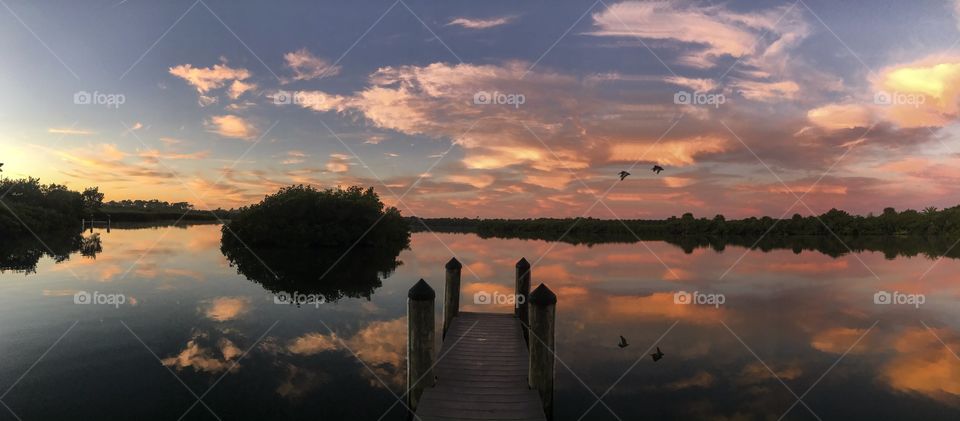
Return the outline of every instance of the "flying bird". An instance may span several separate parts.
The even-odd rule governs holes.
[[[618,174],[619,176],[621,181],[623,181],[627,176],[632,175],[628,172],[626,171],[622,171]]]
[[[620,348],[624,348],[628,346],[630,346],[629,345],[626,340],[623,336],[620,336],[620,341],[618,345]]]
[[[653,359],[654,362],[658,361],[663,358],[664,354],[660,349],[661,348],[657,347],[657,352],[652,354],[650,354]]]
[[[658,165],[654,165],[651,170],[657,174],[658,174],[665,169],[664,168]]]

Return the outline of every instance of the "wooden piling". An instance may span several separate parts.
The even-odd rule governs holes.
[[[448,330],[453,320],[459,313],[459,305],[461,278],[462,264],[455,258],[451,258],[445,266],[446,273],[445,278],[445,287],[443,315],[442,338],[445,338]]]
[[[425,388],[433,386],[434,380],[431,370],[434,361],[435,335],[435,316],[434,312],[435,304],[435,291],[421,278],[408,292],[408,347],[407,370],[407,400],[410,410],[415,411]]]
[[[529,311],[528,306],[531,284],[531,265],[525,258],[521,258],[516,264],[516,273],[515,296],[516,303],[515,308],[515,315],[520,321],[522,326],[529,326]],[[524,339],[529,343],[529,335],[525,327],[523,330]]]
[[[553,420],[555,365],[555,329],[557,296],[544,284],[540,284],[529,296],[529,322],[531,338],[529,340],[529,362],[528,381],[530,389],[538,390],[547,420]]]

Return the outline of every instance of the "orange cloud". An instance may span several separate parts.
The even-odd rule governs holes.
[[[832,328],[816,333],[811,340],[811,346],[816,349],[825,352],[837,354],[841,354],[846,352],[855,353],[865,352],[866,348],[862,343],[851,349],[850,347],[854,345],[864,334],[868,330],[855,328],[838,327]]]
[[[248,312],[250,308],[251,300],[247,297],[217,297],[203,305],[205,317],[215,321],[221,322],[233,320]]]
[[[710,306],[687,304],[677,304],[674,300],[674,292],[660,292],[645,296],[609,296],[606,307],[611,316],[650,319],[658,319],[681,320],[692,323],[701,324],[714,324],[726,314],[723,308],[718,309]]]
[[[192,153],[184,153],[164,152],[154,149],[146,149],[148,150],[140,151],[137,155],[141,158],[143,158],[145,162],[156,163],[162,160],[195,160],[204,159],[209,156],[209,151],[203,151]]]
[[[305,47],[298,50],[284,54],[284,59],[287,66],[296,74],[291,80],[310,80],[322,77],[333,76],[337,75],[340,71],[342,67],[333,65],[324,59],[318,57],[309,52]]]
[[[207,130],[225,137],[252,140],[258,132],[255,126],[251,123],[236,115],[219,115],[210,117],[207,123]]]
[[[953,400],[960,395],[960,361],[950,349],[960,349],[960,342],[946,329],[933,329],[934,333],[944,340],[946,347],[929,331],[923,328],[914,328],[904,332],[894,341],[894,348],[898,353],[883,369],[882,377],[896,390],[919,393],[938,400]]]
[[[910,63],[892,66],[882,70],[872,81],[877,95],[887,95],[888,101],[881,101],[881,108],[886,118],[903,127],[943,126],[957,119],[960,113],[960,58],[952,57],[933,56]]]
[[[700,371],[691,377],[674,381],[666,385],[666,388],[673,391],[693,388],[703,388],[710,387],[715,381],[715,377],[706,371]]]
[[[401,385],[405,381],[404,372],[406,357],[407,326],[405,317],[387,321],[376,321],[369,324],[351,337],[343,340],[339,339],[335,333],[327,334],[312,332],[296,338],[289,343],[286,348],[291,353],[302,355],[311,355],[343,348],[344,345],[376,373],[379,378],[385,379],[392,384]],[[378,379],[373,385],[380,386]]]
[[[245,69],[239,68],[232,68],[225,64],[217,64],[207,68],[194,67],[189,64],[184,64],[169,68],[169,73],[184,80],[189,84],[197,89],[198,93],[203,94],[211,90],[223,87],[227,82],[237,80],[243,80],[250,77],[250,72]]]
[[[221,338],[215,347],[205,347],[200,344],[201,340],[206,339],[206,335],[196,334],[186,345],[186,346],[178,355],[162,359],[161,364],[179,369],[192,368],[196,371],[216,373],[240,367],[234,362],[243,352],[229,339]]]
[[[697,137],[693,138],[667,141],[642,143],[619,143],[611,146],[609,156],[609,160],[613,162],[635,162],[639,160],[648,161],[655,161],[662,164],[677,166],[690,165],[695,162],[695,158],[701,155],[723,152],[729,148],[727,139],[718,137]]]

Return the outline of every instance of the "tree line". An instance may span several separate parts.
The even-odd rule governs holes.
[[[128,210],[160,212],[185,212],[194,209],[193,205],[187,202],[176,202],[172,203],[155,199],[151,200],[131,200],[109,201],[103,204],[103,211],[123,211]]]
[[[86,189],[82,192],[73,191],[60,184],[41,184],[39,179],[30,177],[25,179],[0,179],[0,204],[0,233],[11,236],[26,235],[32,230],[36,232],[47,232],[67,229],[77,226],[83,215],[96,211],[102,205],[103,195],[96,187]]]
[[[0,179],[0,235],[11,237],[30,236],[31,232],[38,235],[51,232],[75,230],[79,227],[82,219],[142,222],[169,220],[215,221],[228,219],[236,213],[232,210],[219,209],[207,211],[196,210],[193,205],[186,202],[169,202],[157,200],[125,200],[104,202],[104,194],[96,187],[86,188],[82,191],[70,190],[67,186],[54,183],[42,184],[38,178],[29,177],[18,179]]]
[[[789,219],[775,219],[768,216],[729,220],[723,215],[696,218],[691,212],[661,220],[616,220],[588,218],[479,219],[463,218],[407,218],[413,230],[424,230],[424,225],[435,231],[460,232],[475,232],[482,236],[492,236],[542,239],[546,240],[606,238],[633,241],[634,237],[657,238],[684,236],[742,237],[774,236],[837,236],[841,237],[902,235],[960,237],[960,205],[940,210],[931,206],[920,211],[909,209],[899,212],[892,207],[885,208],[881,214],[854,215],[842,210],[832,209],[822,214],[805,216],[795,214]]]

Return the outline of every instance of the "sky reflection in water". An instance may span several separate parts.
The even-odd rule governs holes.
[[[637,419],[777,419],[792,407],[783,419],[865,419],[958,419],[960,406],[960,332],[956,259],[936,261],[923,257],[885,259],[882,253],[867,252],[835,258],[812,252],[752,251],[721,281],[720,276],[743,255],[744,248],[728,247],[722,254],[702,247],[689,254],[668,243],[610,244],[590,247],[522,240],[481,239],[473,235],[417,233],[398,260],[402,262],[367,299],[354,294],[317,307],[276,305],[269,290],[237,273],[220,251],[218,225],[101,232],[103,251],[93,259],[76,254],[58,265],[45,256],[32,275],[8,271],[0,276],[0,390],[16,385],[2,400],[22,419],[80,418],[175,419],[190,408],[187,419],[259,419],[377,419],[394,404],[404,387],[406,290],[422,276],[440,293],[449,247],[463,263],[463,309],[508,312],[511,306],[474,305],[474,293],[512,293],[515,261],[524,256],[534,264],[533,283],[546,282],[559,296],[557,413],[564,419],[576,419],[592,406],[588,419]],[[873,304],[878,290],[926,294],[922,307]],[[720,307],[674,304],[675,291],[724,294],[726,302]],[[72,296],[78,291],[125,295],[123,306],[75,305]],[[643,352],[662,335],[663,360],[654,364]],[[75,321],[79,321],[21,381],[16,381]],[[401,407],[396,404],[384,419],[403,419]],[[618,349],[617,335],[626,335],[632,346]],[[592,405],[613,384],[602,405]],[[14,419],[10,412],[0,411],[0,419]]]

